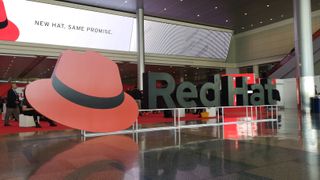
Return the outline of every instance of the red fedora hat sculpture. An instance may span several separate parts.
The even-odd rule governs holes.
[[[0,0],[0,40],[10,41],[14,41],[18,39],[20,32],[19,34],[19,30],[16,25],[7,19],[6,11],[5,8],[3,0]]]
[[[108,132],[122,130],[130,127],[137,118],[138,114],[138,108],[134,99],[129,95],[123,92],[123,88],[119,71],[117,64],[96,52],[89,52],[81,53],[68,50],[62,53],[56,65],[51,79],[37,80],[28,85],[26,89],[26,97],[31,105],[39,112],[45,116],[55,121],[67,126],[78,129],[93,132]]]

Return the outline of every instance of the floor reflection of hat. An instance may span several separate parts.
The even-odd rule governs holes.
[[[139,174],[126,174],[129,170],[133,168],[138,157],[138,146],[131,138],[124,136],[105,136],[103,137],[95,138],[84,142],[76,146],[57,155],[37,169],[28,179],[100,179],[122,179],[129,176]]]
[[[0,0],[0,40],[13,41],[17,40],[19,36],[20,33],[19,30],[16,25],[9,20],[8,20],[4,4],[3,0]]]

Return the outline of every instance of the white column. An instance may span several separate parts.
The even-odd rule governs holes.
[[[295,39],[295,46],[297,61],[297,78],[300,78],[300,82],[297,86],[298,90],[300,86],[300,91],[301,109],[303,112],[310,113],[310,98],[315,95],[314,78],[314,71],[313,48],[312,34],[311,7],[311,0],[294,0],[294,5]]]
[[[137,86],[139,90],[143,90],[143,74],[145,70],[145,61],[144,36],[144,12],[143,8],[138,8],[137,13],[137,32],[138,42],[137,40],[138,46],[137,44],[138,50],[138,58],[137,69],[138,67],[137,74]]]
[[[255,78],[259,78],[259,65],[253,65],[253,72],[255,76]]]

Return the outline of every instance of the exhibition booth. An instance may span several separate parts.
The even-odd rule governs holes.
[[[167,107],[153,107],[149,106],[140,108],[138,116],[131,120],[134,125],[130,128],[118,133],[130,131],[136,132],[142,131],[189,128],[194,127],[219,126],[235,126],[243,130],[242,124],[252,124],[251,129],[257,129],[257,123],[269,122],[274,130],[278,119],[278,107],[273,103],[262,100],[268,93],[264,86],[250,86],[258,83],[253,74],[225,74],[226,67],[235,67],[226,62],[232,35],[232,30],[190,24],[145,17],[144,23],[144,46],[146,58],[145,65],[145,73],[168,73],[172,82],[176,84],[180,95],[191,93],[191,97],[181,98],[179,94],[172,102],[190,101],[185,99],[194,98],[193,91],[197,90],[196,86],[208,83],[204,90],[199,89],[199,98],[207,98],[205,103],[186,105],[181,103],[175,107],[167,104]],[[138,71],[130,71],[130,69],[138,69],[136,59],[138,39],[137,34],[137,19],[131,15],[125,16],[104,11],[98,12],[30,1],[19,1],[3,0],[5,11],[4,16],[9,20],[11,28],[10,36],[0,39],[7,41],[2,43],[1,53],[7,55],[8,67],[1,76],[2,79],[15,78],[30,81],[37,79],[50,78],[53,82],[57,71],[56,62],[61,63],[62,51],[66,49],[81,51],[91,50],[96,51],[107,59],[116,62],[118,70],[113,72],[119,73],[119,79],[122,79],[121,91],[126,93],[136,88]],[[79,82],[87,77],[79,77],[88,72],[95,73],[100,66],[92,64],[96,60],[93,55],[84,61],[85,65],[74,81]],[[31,59],[28,64],[24,62],[24,68],[21,68],[19,73],[13,74],[15,64],[17,55],[23,62],[23,56]],[[218,90],[210,89],[214,86],[220,89],[220,85],[214,85],[217,73],[224,79],[221,83],[221,94],[216,94]],[[90,131],[79,126],[74,127],[75,123],[57,121],[62,124],[59,128],[64,129],[68,127]],[[104,86],[106,79],[115,74],[110,74],[104,78],[99,79],[89,85],[96,87]],[[79,70],[78,63],[83,61],[78,60],[72,65],[77,68],[63,70],[68,76]],[[155,87],[166,89],[169,83],[162,84],[163,79],[159,79],[155,84]],[[7,83],[1,83],[1,93],[2,98],[8,90],[9,86]],[[21,87],[16,92],[22,100],[25,96],[22,92],[24,84],[17,84]],[[148,89],[144,88],[144,99],[159,98],[146,93]],[[35,91],[29,93],[47,98],[45,93],[39,93],[36,87]],[[215,102],[219,96],[229,99],[217,104]],[[254,94],[256,89],[261,94],[254,98],[249,97]],[[48,100],[48,106],[56,106]],[[33,126],[30,122],[22,126]],[[95,88],[85,91],[96,92]],[[35,106],[36,102],[31,101],[31,106]],[[55,116],[49,113],[49,118]],[[71,58],[67,62],[76,60]],[[108,69],[101,69],[102,73]],[[122,130],[118,128],[111,131]],[[214,98],[210,100],[212,93]],[[236,93],[230,96],[231,92]],[[74,19],[75,14],[78,18]],[[86,55],[87,52],[81,54]]]

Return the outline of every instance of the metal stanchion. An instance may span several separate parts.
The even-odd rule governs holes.
[[[253,113],[253,109],[252,108],[254,107],[250,106],[251,114],[251,121],[255,120],[254,119],[253,116],[254,118]],[[251,133],[253,138],[254,135],[253,130],[254,132],[253,125],[255,123],[251,122],[251,129],[252,133]]]
[[[179,107],[178,109],[175,109],[173,110],[174,114],[173,112],[174,120],[174,127],[176,127],[176,120],[177,112],[176,111],[180,112],[178,111],[180,111]]]
[[[276,107],[276,118],[277,128],[278,131],[279,127],[279,119],[278,121],[279,114],[279,110],[277,105]]]

